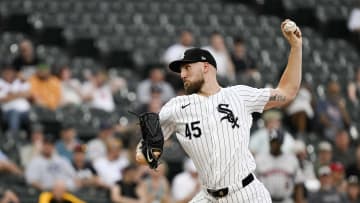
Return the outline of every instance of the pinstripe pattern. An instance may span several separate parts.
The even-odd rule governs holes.
[[[255,162],[248,148],[252,118],[251,113],[256,112],[262,112],[265,105],[269,99],[270,93],[270,89],[258,89],[240,85],[232,87],[223,88],[216,94],[206,97],[196,94],[184,96],[179,96],[170,100],[162,109],[160,113],[160,119],[162,128],[166,139],[170,137],[172,133],[176,133],[177,138],[185,151],[194,162],[199,174],[202,185],[206,188],[217,189],[237,185],[239,186],[227,196],[218,200],[212,199],[204,190],[199,194],[190,202],[272,202],[268,198],[268,193],[262,184],[256,180],[245,188],[241,188],[241,180],[249,174],[255,171]],[[219,110],[220,106],[225,109]],[[201,135],[197,136],[200,131],[201,129]]]

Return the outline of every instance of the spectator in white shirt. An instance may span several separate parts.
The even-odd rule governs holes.
[[[359,49],[360,47],[360,1],[358,0],[356,2],[356,4],[355,6],[352,10],[349,17],[348,22],[348,28],[350,31],[351,32],[354,43]]]
[[[53,135],[46,135],[44,138],[44,143],[41,154],[31,160],[31,161],[26,169],[25,177],[27,182],[32,186],[40,190],[47,190],[52,189],[57,180],[63,180],[66,184],[67,189],[72,190],[76,189],[76,175],[75,171],[70,162],[56,154],[54,144],[55,140]]]
[[[270,110],[265,112],[264,113],[262,117],[264,121],[265,125],[264,127],[257,130],[252,134],[251,135],[250,140],[249,147],[251,151],[255,156],[262,153],[266,153],[266,154],[270,153],[270,132],[274,130],[275,129],[281,129],[282,123],[282,113],[276,110]],[[284,153],[293,153],[293,149],[295,141],[293,137],[288,132],[284,132],[284,141],[282,145],[281,146],[281,151]]]
[[[114,131],[114,127],[111,123],[107,122],[101,122],[99,132],[97,138],[93,139],[88,143],[87,150],[87,158],[92,161],[97,160],[95,159],[101,158],[106,156],[106,144],[107,140],[112,138],[113,136]]]
[[[356,3],[359,4],[354,8],[353,8],[350,14],[348,22],[348,27],[351,32],[356,32],[360,33],[360,2]]]
[[[94,167],[97,172],[99,176],[101,181],[110,188],[115,185],[116,182],[122,179],[122,175],[121,172],[125,167],[129,165],[129,161],[126,154],[122,151],[122,142],[115,138],[113,138],[106,141],[107,156],[99,158],[98,159],[94,161]]]
[[[61,80],[62,92],[62,96],[61,105],[69,105],[73,104],[75,105],[79,105],[82,103],[81,90],[81,84],[79,80],[75,78],[72,77],[72,73],[70,67],[66,65],[62,67],[61,66],[59,73],[59,79]]]
[[[139,101],[143,104],[147,104],[150,102],[152,93],[155,91],[160,92],[160,94],[162,102],[166,102],[170,99],[175,96],[175,94],[174,90],[171,86],[170,84],[165,81],[164,80],[164,73],[162,69],[158,68],[154,68],[150,71],[149,78],[144,80],[138,85],[137,92],[138,101]]]
[[[13,134],[18,132],[22,124],[26,123],[28,120],[28,112],[30,109],[30,105],[27,99],[30,95],[29,91],[30,87],[29,83],[23,81],[17,78],[17,72],[14,68],[9,65],[4,65],[2,72],[2,77],[0,80],[0,101],[3,114],[3,117],[7,123],[9,128],[9,132]]]
[[[193,44],[193,37],[192,33],[188,30],[183,30],[180,35],[179,40],[179,42],[169,47],[165,52],[162,58],[162,61],[167,65],[171,62],[178,59],[182,58],[182,56],[186,49],[192,48]]]
[[[93,108],[100,109],[105,111],[110,112],[114,111],[115,107],[115,105],[112,93],[111,87],[108,83],[108,78],[107,71],[103,70],[99,70],[91,77],[91,81],[89,81],[84,84],[83,91],[83,100],[88,102],[89,106]]]
[[[195,165],[191,159],[187,159],[184,163],[184,172],[180,173],[174,177],[174,178],[172,186],[172,195],[176,203],[186,203],[190,201],[199,191],[201,187],[201,186],[196,169]]]
[[[208,46],[202,47],[205,49],[209,51],[214,57],[216,61],[217,65],[217,72],[218,76],[229,81],[231,81],[235,80],[235,68],[227,49],[224,40],[223,36],[219,33],[218,32],[214,32],[210,37],[210,45]]]
[[[31,134],[30,136],[31,142],[27,144],[20,147],[19,151],[20,155],[20,160],[21,164],[24,168],[28,168],[27,167],[33,158],[39,156],[41,153],[43,146],[44,131],[44,127],[40,124],[33,124],[31,127]]]

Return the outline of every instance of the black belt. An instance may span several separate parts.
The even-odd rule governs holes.
[[[207,192],[212,196],[216,198],[220,198],[226,196],[228,194],[229,190],[227,187],[225,188],[224,188],[216,190],[211,189],[207,189]],[[247,186],[249,184],[254,180],[254,177],[252,173],[249,174],[249,175],[242,180],[242,186],[243,188]]]

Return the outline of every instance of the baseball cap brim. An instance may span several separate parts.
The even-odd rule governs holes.
[[[181,71],[181,66],[185,64],[194,63],[199,61],[196,60],[178,60],[171,62],[169,65],[170,70],[171,70],[175,72],[180,73]]]

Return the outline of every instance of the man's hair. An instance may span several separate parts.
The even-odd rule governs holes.
[[[210,36],[211,38],[215,36],[222,36],[222,33],[216,30],[212,32]]]
[[[234,44],[244,44],[245,41],[244,41],[243,37],[239,36],[235,37],[234,38]]]
[[[182,29],[180,33],[180,35],[185,34],[183,33],[188,33],[192,34],[193,33],[190,29],[186,28],[184,29]]]

